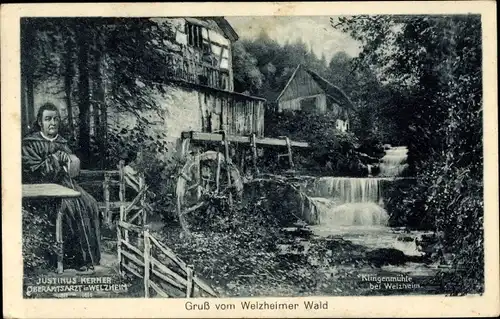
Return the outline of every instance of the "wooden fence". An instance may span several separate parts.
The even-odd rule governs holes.
[[[128,274],[143,279],[144,287],[144,294],[146,298],[156,295],[162,297],[185,298],[196,297],[216,297],[216,294],[210,286],[194,274],[194,270],[192,265],[188,265],[176,256],[174,252],[164,245],[150,233],[148,229],[122,221],[120,220],[118,230],[118,249],[119,267],[120,275],[125,276]],[[132,232],[136,236],[130,236]]]
[[[143,176],[133,171],[131,167],[124,165],[124,161],[119,161],[118,170],[82,170],[79,178],[78,183],[89,191],[95,192],[96,189],[102,189],[102,193],[99,197],[98,205],[103,214],[105,220],[109,225],[113,219],[113,215],[124,209],[128,211],[135,210],[139,210],[145,208],[138,203],[145,203],[146,189]],[[136,193],[134,201],[127,200],[126,194],[128,189],[133,189],[133,193]]]
[[[148,187],[139,179],[139,192],[130,205],[120,205],[120,217],[117,229],[117,247],[119,266],[119,272],[121,276],[131,276],[142,279],[144,284],[144,294],[146,298],[153,296],[178,298],[203,297],[216,297],[216,294],[209,285],[195,275],[193,265],[188,265],[176,256],[174,252],[154,237],[146,226],[147,213],[144,195]],[[132,208],[138,204],[140,208],[131,215]]]

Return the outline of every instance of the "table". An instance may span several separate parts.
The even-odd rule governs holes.
[[[38,199],[51,198],[55,199],[74,198],[80,197],[82,193],[58,184],[22,184],[22,195],[23,199]],[[57,256],[57,273],[63,273],[63,248],[62,225],[62,211],[60,206],[57,211],[56,226],[56,242],[58,247]]]
[[[73,198],[80,197],[81,193],[70,188],[57,184],[22,184],[22,197],[25,198],[35,199],[38,198]]]

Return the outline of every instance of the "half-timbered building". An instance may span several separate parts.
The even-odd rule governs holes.
[[[173,37],[166,40],[162,39],[167,56],[161,81],[162,89],[144,88],[161,107],[159,116],[154,112],[140,112],[152,122],[149,129],[154,132],[161,132],[170,145],[169,150],[174,150],[183,132],[192,131],[211,133],[223,130],[234,135],[264,135],[264,105],[265,99],[234,92],[231,45],[238,40],[238,35],[224,17],[179,17],[177,18],[151,18],[159,24],[166,23],[173,32]],[[22,115],[23,131],[27,131],[34,121],[39,105],[52,101],[61,111],[63,118],[79,119],[78,99],[68,91],[64,76],[48,78],[41,81],[34,81],[28,72],[23,72],[22,91]],[[103,130],[96,127],[104,125],[106,130],[134,127],[137,123],[137,116],[124,110],[107,96],[105,87],[102,99],[105,111],[93,103],[94,98],[90,97],[90,110],[86,119],[90,127],[90,134],[94,139],[106,143],[106,139],[97,137]],[[55,61],[64,61],[65,57],[49,46]],[[29,35],[33,38],[44,36],[44,30],[32,29]],[[30,66],[29,51],[27,47],[24,57],[24,65]],[[132,96],[131,103],[135,103]]]

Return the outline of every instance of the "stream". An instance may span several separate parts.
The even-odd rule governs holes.
[[[321,296],[392,295],[429,294],[438,293],[442,290],[431,282],[440,268],[429,259],[429,245],[427,239],[434,234],[389,226],[390,215],[384,205],[384,188],[400,176],[406,164],[407,150],[403,147],[389,148],[380,163],[380,174],[375,177],[326,177],[294,176],[291,183],[275,177],[252,180],[253,185],[246,187],[245,201],[252,204],[249,210],[243,209],[234,219],[236,232],[231,227],[221,232],[220,225],[228,226],[226,220],[210,231],[205,228],[189,238],[180,237],[172,230],[163,230],[162,240],[176,251],[182,259],[195,264],[200,276],[208,280],[221,296],[235,297],[278,296]],[[266,219],[258,214],[263,214],[271,220],[278,221],[280,229],[276,230],[276,224],[266,227]]]
[[[354,178],[344,177],[319,177],[305,184],[304,190],[314,202],[317,210],[318,219],[315,224],[306,226],[316,241],[321,240],[325,241],[337,239],[354,244],[351,254],[356,255],[362,253],[371,263],[370,267],[358,266],[336,266],[324,271],[338,272],[339,267],[345,267],[344,271],[355,273],[359,276],[351,280],[357,281],[358,294],[394,294],[401,293],[401,289],[405,290],[404,294],[416,294],[438,290],[427,282],[437,271],[437,265],[430,264],[426,259],[421,244],[423,237],[433,233],[418,231],[409,231],[403,228],[388,227],[389,214],[384,207],[383,187],[399,176],[406,167],[407,148],[403,147],[391,147],[386,151],[386,155],[381,160],[379,177]],[[377,283],[377,280],[396,280],[402,276],[409,279],[413,285],[408,285],[403,288],[394,286]],[[310,243],[305,239],[303,243],[306,252]]]

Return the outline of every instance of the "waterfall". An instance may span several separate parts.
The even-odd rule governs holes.
[[[381,190],[381,182],[385,179],[375,178],[357,178],[335,177],[323,177],[316,180],[310,191],[318,209],[319,213],[320,224],[324,226],[334,227],[339,226],[383,226],[387,224],[389,216],[385,210],[384,211]]]
[[[419,249],[417,243],[418,232],[409,233],[404,230],[395,229],[388,227],[389,215],[384,208],[383,185],[394,180],[407,166],[406,161],[408,151],[406,147],[395,147],[387,146],[385,156],[381,159],[380,168],[380,174],[376,177],[357,178],[345,177],[321,177],[305,183],[305,191],[312,200],[317,210],[319,222],[311,227],[316,235],[324,237],[333,236],[339,236],[356,244],[364,246],[370,249],[385,248],[397,249],[407,255],[419,256],[423,254]],[[372,166],[368,166],[368,174],[372,175]]]
[[[312,191],[315,197],[335,198],[341,203],[351,203],[370,202],[379,203],[381,199],[380,186],[381,179],[377,178],[360,178],[338,177],[321,177],[315,181]]]
[[[380,168],[380,172],[379,176],[392,177],[398,176],[409,166],[406,164],[408,149],[404,146],[399,146],[397,147],[388,147],[385,156],[381,159]]]
[[[389,218],[389,214],[385,211],[382,193],[382,182],[392,180],[402,173],[407,166],[406,162],[408,150],[405,146],[393,147],[387,144],[385,156],[381,160],[379,177],[354,178],[348,177],[323,177],[315,179],[313,185],[306,186],[308,192],[313,198],[319,212],[319,224],[327,227],[348,226],[379,226],[383,227],[387,225]],[[371,174],[371,166],[368,167],[369,174]]]

